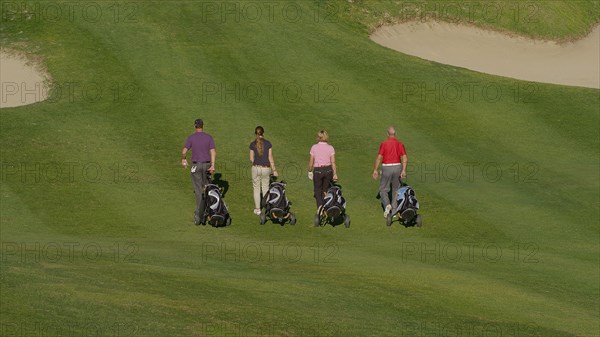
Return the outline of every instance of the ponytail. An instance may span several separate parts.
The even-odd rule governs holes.
[[[263,140],[264,131],[263,127],[259,126],[258,125],[255,129],[256,141],[256,148],[259,156],[263,156],[264,152],[264,138]]]

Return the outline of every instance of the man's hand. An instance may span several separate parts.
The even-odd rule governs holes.
[[[210,174],[213,174],[215,171],[215,169],[214,165],[211,165],[208,170]]]
[[[338,178],[337,174],[334,174],[333,177],[333,181],[337,181],[338,179]]]
[[[400,176],[403,180],[404,179],[406,178],[406,171],[404,170],[402,170]]]
[[[274,177],[278,177],[278,173],[277,170],[273,170],[272,173],[272,174]]]
[[[181,164],[184,168],[187,168],[188,164],[187,160],[186,159],[182,159]]]
[[[374,170],[372,175],[374,180],[376,180],[378,178],[379,174],[377,170]]]

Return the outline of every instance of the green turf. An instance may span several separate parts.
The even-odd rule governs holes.
[[[549,1],[545,0],[523,1],[465,1],[461,0],[413,1],[381,1],[355,0],[332,4],[328,2],[322,2],[322,8],[330,7],[331,12],[350,19],[370,32],[381,25],[416,20],[437,20],[485,27],[490,29],[506,31],[510,33],[545,39],[552,39],[562,41],[571,40],[585,35],[596,22],[600,21],[600,4],[596,1]]]
[[[267,5],[258,2],[262,17],[255,19],[247,2],[237,3],[238,19],[218,2],[189,1],[109,3],[80,3],[72,19],[65,12],[55,21],[48,2],[39,2],[41,14],[30,19],[3,9],[0,34],[1,46],[42,56],[56,87],[52,101],[0,111],[1,149],[1,336],[69,335],[145,336],[598,336],[599,316],[599,90],[529,83],[477,73],[403,55],[371,43],[366,34],[379,22],[392,22],[400,2],[352,1],[307,1],[269,3],[275,10],[269,18]],[[225,199],[231,210],[234,225],[224,230],[191,225],[194,202],[189,174],[179,166],[179,152],[197,117],[203,118],[218,147],[217,168],[230,186]],[[409,182],[417,191],[425,223],[423,228],[386,227],[376,198],[377,184],[370,176],[378,145],[390,123],[396,126],[410,156]],[[256,125],[264,125],[299,221],[296,226],[259,225],[253,209],[247,147]],[[352,218],[352,228],[311,228],[315,205],[306,173],[308,151],[320,127],[328,129],[337,153],[340,179]],[[545,38],[568,39],[583,35],[599,17],[597,1],[535,1],[540,20],[525,25],[505,17],[497,22],[472,22],[497,29]],[[455,101],[443,89],[459,86],[462,97]],[[102,10],[99,20],[91,20],[94,5]],[[259,99],[251,95],[257,86],[263,91]],[[102,89],[102,96],[93,101],[97,87]],[[225,87],[234,91],[221,97]],[[294,8],[302,12],[296,22]]]

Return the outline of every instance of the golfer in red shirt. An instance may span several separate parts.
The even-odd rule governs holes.
[[[394,128],[390,126],[387,131],[388,135],[387,140],[381,143],[374,167],[373,175],[373,179],[377,179],[379,175],[378,168],[381,162],[382,167],[379,192],[384,209],[384,218],[388,215],[391,210],[397,208],[397,193],[400,183],[399,178],[406,178],[407,157],[404,145],[396,138],[396,132]],[[391,206],[389,198],[390,185],[391,183],[393,192]]]

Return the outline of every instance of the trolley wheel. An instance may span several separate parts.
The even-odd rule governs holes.
[[[348,214],[344,214],[344,224],[345,228],[349,228],[351,223],[351,220],[349,215]]]
[[[316,214],[314,218],[314,227],[319,227],[321,222],[321,220],[319,214]]]
[[[225,225],[227,226],[231,225],[232,221],[232,219],[233,218],[229,217],[228,218],[226,221]]]
[[[296,218],[294,213],[290,213],[289,220],[289,221],[291,225],[295,225],[296,223]]]
[[[264,209],[262,209],[259,217],[260,217],[259,221],[260,225],[264,225],[266,222],[266,215]]]
[[[422,216],[419,214],[418,214],[415,221],[416,227],[422,227]]]

